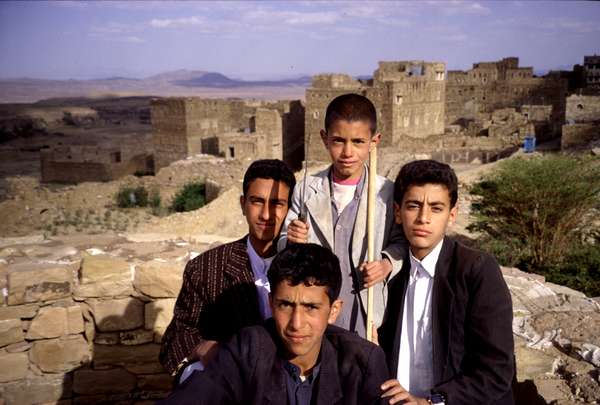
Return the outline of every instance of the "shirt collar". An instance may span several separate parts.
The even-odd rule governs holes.
[[[413,274],[419,266],[429,275],[429,277],[433,278],[435,274],[435,269],[441,250],[443,243],[443,238],[434,248],[434,249],[421,260],[419,260],[413,256],[412,252],[410,252],[411,274]]]

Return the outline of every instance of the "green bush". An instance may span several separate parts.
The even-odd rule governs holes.
[[[115,197],[116,201],[118,207],[122,208],[145,207],[148,205],[148,193],[144,186],[140,186],[135,188],[131,187],[121,187]]]
[[[543,274],[551,281],[558,281],[569,286],[581,286],[591,279],[590,274],[594,274],[594,262],[590,257],[579,253],[583,251],[590,252],[599,249],[599,243],[589,241],[594,218],[593,210],[599,207],[600,189],[600,161],[596,158],[578,158],[561,155],[540,157],[512,159],[500,163],[497,169],[477,183],[470,190],[473,197],[472,210],[475,220],[467,229],[479,233],[478,243],[481,248],[495,254],[500,263]],[[591,257],[600,257],[600,253]]]
[[[206,204],[205,189],[205,184],[201,182],[192,182],[184,185],[184,186],[175,196],[171,205],[171,210],[177,212],[182,212],[191,211],[199,208]]]

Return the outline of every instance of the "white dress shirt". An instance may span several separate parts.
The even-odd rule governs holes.
[[[259,308],[262,318],[265,319],[272,317],[268,296],[270,292],[270,285],[267,278],[267,272],[275,256],[267,258],[263,258],[257,254],[250,242],[249,236],[247,239],[247,251],[253,273],[258,295],[259,304]],[[180,377],[180,384],[184,382],[195,370],[202,371],[204,370],[204,364],[199,360],[190,364],[185,368]]]
[[[431,303],[435,269],[443,243],[442,239],[431,252],[420,261],[410,253],[410,261],[411,265],[409,282],[404,299],[399,357],[397,373],[397,377],[401,385],[413,395],[426,398],[430,395],[430,391],[433,386],[433,355],[431,317]]]

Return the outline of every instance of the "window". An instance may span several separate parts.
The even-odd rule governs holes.
[[[229,148],[229,152],[230,158],[235,158],[235,148],[231,146]]]
[[[403,100],[403,96],[401,95],[396,95],[395,100],[396,104],[398,105],[402,105]]]
[[[314,111],[313,113],[313,117],[314,119],[318,119],[319,117],[319,111]]]

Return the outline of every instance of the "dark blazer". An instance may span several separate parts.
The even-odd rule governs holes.
[[[288,403],[285,378],[278,335],[275,331],[273,319],[269,319],[264,325],[245,328],[226,345],[222,347],[204,372],[195,372],[168,397],[161,405],[190,405],[262,404],[284,405]],[[341,328],[331,325],[326,330],[321,346],[320,359],[320,370],[316,381],[317,387],[313,394],[312,403],[318,405],[364,405],[375,404],[382,405],[380,385],[389,378],[383,351],[377,346]]]
[[[514,345],[512,331],[512,304],[509,292],[498,265],[493,257],[485,253],[471,249],[451,239],[446,237],[443,244],[436,267],[432,295],[432,317],[434,390],[445,395],[447,405],[462,404],[513,404],[511,385],[514,374]],[[410,261],[407,257],[403,269],[389,284],[390,295],[383,323],[379,331],[379,342],[386,354],[390,370],[395,374],[398,366],[398,361],[404,299],[409,277]]]
[[[162,365],[171,373],[176,369],[178,364],[203,340],[214,340],[225,343],[244,326],[258,325],[263,322],[260,312],[254,278],[247,252],[246,237],[237,241],[219,246],[205,252],[187,263],[184,273],[182,287],[177,299],[172,320],[163,336],[159,358]]]

